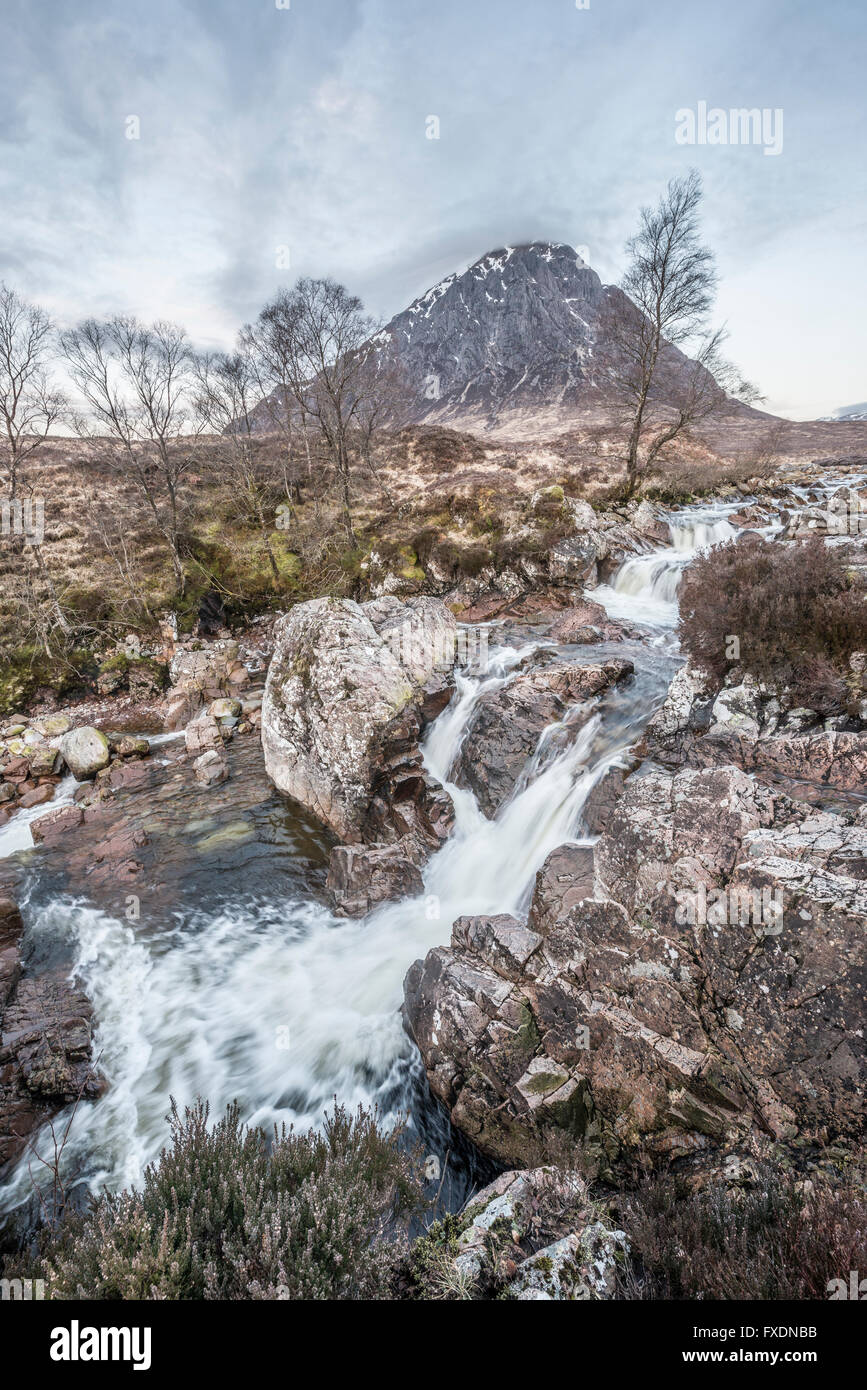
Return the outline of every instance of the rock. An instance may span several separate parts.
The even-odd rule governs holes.
[[[669,523],[665,513],[648,501],[643,499],[639,504],[632,518],[632,526],[635,531],[657,544],[667,546],[671,544],[671,535]]]
[[[205,714],[190,722],[185,731],[185,746],[188,753],[195,755],[214,749],[222,747],[223,739],[220,725],[217,720],[209,714]]]
[[[858,1146],[864,1093],[864,1038],[859,1021],[864,988],[863,937],[867,915],[863,820],[820,814],[782,802],[736,767],[630,777],[596,850],[596,899],[578,898],[565,851],[555,852],[539,873],[527,927],[513,918],[467,918],[455,923],[450,947],[437,947],[410,969],[405,984],[405,1018],[420,1049],[431,1089],[475,1145],[505,1164],[525,1163],[544,1138],[565,1131],[579,1140],[604,1173],[626,1170],[637,1155],[660,1167],[675,1157],[708,1158],[771,1135],[778,1144]]]
[[[207,711],[209,717],[218,721],[236,721],[242,713],[242,702],[237,699],[224,697],[212,702]]]
[[[747,771],[766,771],[798,781],[855,791],[867,784],[867,731],[853,727],[835,727],[838,723],[853,724],[848,718],[826,721],[832,727],[818,728],[819,718],[817,711],[801,707],[784,709],[781,697],[749,680],[717,690],[706,673],[685,666],[674,676],[666,700],[648,724],[642,744],[643,751],[664,762],[684,762],[700,767],[735,765]]]
[[[622,1259],[628,1248],[627,1236],[622,1230],[609,1228],[597,1221],[552,1243],[520,1263],[516,1275],[507,1288],[510,1296],[517,1299],[540,1298],[559,1301],[611,1299],[615,1292],[618,1258]]]
[[[628,770],[616,766],[608,769],[590,790],[583,806],[582,815],[583,826],[592,835],[598,834],[606,828],[614,808],[624,788]]]
[[[331,852],[326,888],[334,910],[339,916],[363,917],[382,901],[417,895],[424,891],[420,866],[425,856],[413,836],[406,835],[392,844],[369,848],[352,845],[335,847]]]
[[[56,748],[52,748],[46,744],[35,746],[28,759],[30,775],[34,778],[51,777],[57,772],[61,761],[61,756]]]
[[[537,750],[543,731],[563,718],[567,710],[588,701],[632,673],[632,664],[621,658],[593,665],[557,662],[517,676],[505,686],[482,695],[477,702],[453,770],[453,780],[460,786],[472,789],[485,815],[493,817],[513,792],[529,758]],[[545,751],[552,755],[571,742],[594,712],[590,703],[568,721],[568,726],[559,730]]]
[[[678,887],[717,886],[733,867],[747,832],[773,823],[774,799],[771,792],[739,769],[731,766],[697,771],[688,769],[676,775],[661,772],[630,778],[595,849],[596,883],[598,897],[610,897],[632,910],[653,905],[660,893],[668,895]]]
[[[59,808],[31,822],[30,830],[34,842],[52,845],[61,840],[66,832],[79,826],[83,820],[84,812],[80,806],[73,805]]]
[[[93,727],[83,726],[63,735],[60,744],[60,750],[65,763],[76,780],[81,781],[91,778],[102,768],[106,766],[110,759],[110,748],[108,739],[103,733]]]
[[[566,1299],[606,1298],[614,1292],[616,1262],[628,1250],[625,1234],[602,1220],[599,1208],[592,1201],[585,1181],[579,1174],[550,1166],[505,1172],[471,1199],[454,1221],[455,1253],[451,1256],[456,1277],[478,1297]],[[566,1231],[557,1239],[543,1245],[538,1233],[540,1228],[550,1231],[552,1225]]]
[[[114,745],[114,750],[120,758],[126,759],[131,758],[144,758],[150,754],[150,745],[147,738],[125,734],[118,737]]]
[[[0,896],[0,1180],[21,1153],[33,1133],[62,1106],[83,1098],[96,1098],[103,1086],[91,1063],[91,1006],[83,992],[68,980],[63,969],[48,969],[33,977],[22,971],[19,949],[23,925],[15,902]]]
[[[535,932],[544,935],[580,901],[593,896],[595,876],[593,847],[564,844],[554,850],[537,873],[528,924]]]
[[[53,799],[55,791],[54,785],[47,784],[38,786],[27,792],[20,798],[20,805],[22,809],[28,809],[47,802]]]
[[[713,704],[711,715],[712,720],[711,737],[719,726],[732,729],[748,738],[758,738],[762,721],[762,707],[761,694],[757,682],[748,676],[740,685],[726,687],[721,690]]]
[[[215,749],[211,749],[197,758],[193,765],[196,779],[205,786],[212,786],[227,779],[229,775],[228,765],[224,757]]]
[[[71,720],[65,713],[46,716],[35,722],[43,736],[47,738],[58,737],[69,731],[71,726]]]
[[[262,740],[267,774],[279,789],[296,799],[345,840],[359,839],[383,765],[381,754],[390,727],[421,693],[436,668],[442,643],[457,629],[453,616],[440,600],[426,599],[399,606],[405,610],[405,628],[398,625],[394,599],[382,599],[364,607],[349,600],[319,599],[297,605],[275,628],[276,647],[268,675],[262,709]],[[394,655],[393,645],[407,658],[407,666]]]

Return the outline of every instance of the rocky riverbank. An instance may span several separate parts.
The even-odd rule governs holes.
[[[699,1183],[729,1182],[767,1155],[803,1170],[848,1162],[861,1145],[863,960],[867,709],[821,715],[735,673],[718,682],[680,660],[671,628],[678,578],[700,546],[759,530],[788,544],[809,509],[827,513],[838,488],[792,486],[786,496],[734,499],[678,514],[644,502],[613,512],[570,509],[570,531],[540,563],[514,561],[437,594],[382,594],[366,602],[321,599],[299,605],[248,640],[189,641],[163,657],[162,689],[132,697],[128,665],[112,695],[3,726],[4,834],[22,834],[70,889],[121,915],[131,894],[158,934],[179,900],[192,846],[205,864],[228,848],[227,872],[237,874],[236,848],[265,842],[264,811],[284,799],[305,826],[322,825],[313,912],[266,950],[269,970],[297,959],[291,1053],[264,1068],[276,1096],[288,1067],[291,1113],[362,1079],[389,1077],[388,1104],[404,1098],[416,1058],[453,1127],[510,1174],[464,1222],[462,1255],[481,1248],[485,1208],[537,1189],[540,1164],[562,1162],[563,1142],[579,1146],[587,1171],[616,1191],[638,1167],[683,1169]],[[5,919],[0,1100],[7,1166],[51,1111],[101,1093],[90,1008],[80,982],[22,957],[20,920],[11,901]],[[513,1297],[606,1296],[620,1237],[617,1221],[596,1210],[584,1190],[565,1245],[514,1275]],[[399,1041],[390,984],[368,1002],[377,976],[405,978],[403,1019],[415,1048]],[[863,565],[860,531],[842,541],[856,584]],[[539,496],[536,507],[563,506],[563,499]]]

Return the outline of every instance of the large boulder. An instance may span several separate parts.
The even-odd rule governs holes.
[[[110,744],[105,734],[95,728],[88,726],[83,726],[64,735],[60,741],[60,749],[63,759],[73,776],[80,782],[95,776],[97,772],[108,765],[110,758]]]
[[[336,845],[330,855],[326,889],[335,912],[339,915],[356,917],[365,915],[381,902],[399,897],[419,895],[424,889],[420,866],[424,856],[414,835],[408,834],[391,844],[368,847],[353,845]]]
[[[718,1155],[770,1139],[803,1150],[829,1143],[856,1148],[861,1137],[865,1074],[861,1015],[865,987],[863,945],[867,917],[863,825],[850,815],[825,818],[772,797],[736,768],[628,779],[606,833],[597,846],[597,897],[575,897],[586,866],[557,850],[539,874],[528,925],[512,917],[458,919],[449,947],[437,947],[410,969],[405,982],[405,1018],[422,1056],[431,1088],[458,1126],[486,1153],[507,1164],[526,1166],[544,1143],[565,1132],[579,1140],[602,1172],[625,1172],[637,1159],[662,1166],[675,1157],[713,1164]]]
[[[405,605],[390,597],[365,604],[325,598],[298,605],[275,627],[276,646],[268,675],[262,707],[262,739],[267,773],[277,788],[301,803],[344,840],[359,840],[382,766],[382,752],[390,727],[409,706],[422,699],[425,684],[453,660],[456,622],[440,599],[412,600]]]

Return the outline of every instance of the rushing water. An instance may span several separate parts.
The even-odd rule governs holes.
[[[191,905],[154,923],[131,923],[87,897],[56,893],[38,877],[39,851],[30,856],[31,891],[24,903],[28,952],[66,949],[72,974],[88,991],[98,1022],[94,1050],[109,1085],[102,1100],[78,1107],[65,1154],[67,1168],[90,1190],[134,1184],[165,1142],[170,1095],[181,1105],[203,1095],[215,1114],[237,1098],[249,1123],[314,1125],[335,1097],[348,1104],[377,1104],[385,1122],[408,1108],[427,1142],[444,1146],[452,1142],[424,1094],[418,1059],[401,1023],[402,982],[409,965],[433,946],[448,943],[452,921],[461,914],[525,911],[536,872],[554,847],[582,837],[582,807],[591,788],[626,752],[662,699],[678,659],[673,633],[678,579],[698,548],[734,535],[722,508],[714,506],[673,518],[671,548],[625,562],[612,581],[594,592],[612,616],[650,627],[651,641],[570,652],[583,661],[623,650],[636,662],[636,678],[606,694],[574,735],[570,715],[544,733],[511,798],[493,821],[483,816],[472,793],[449,782],[455,759],[480,696],[510,680],[537,643],[495,648],[482,672],[458,674],[452,704],[430,728],[423,749],[425,764],[453,796],[457,821],[451,839],[426,865],[422,895],[380,907],[360,922],[334,917],[301,870],[278,892],[272,873],[258,894],[242,889],[232,860],[225,885],[199,868]],[[21,1164],[0,1196],[0,1211],[27,1203],[31,1189],[26,1164]],[[29,826],[18,816],[5,831],[7,853],[29,847]],[[466,1183],[456,1183],[452,1203],[466,1196]]]

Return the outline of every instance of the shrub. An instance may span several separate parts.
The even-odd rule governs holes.
[[[415,1159],[401,1147],[399,1131],[383,1136],[373,1115],[360,1109],[354,1116],[338,1105],[319,1131],[301,1135],[284,1128],[269,1143],[262,1131],[242,1125],[235,1105],[210,1129],[207,1105],[200,1102],[180,1116],[173,1103],[170,1145],[145,1172],[142,1190],[102,1195],[86,1213],[69,1215],[43,1252],[42,1271],[50,1297],[64,1299],[351,1299],[387,1296],[393,1261],[393,1242],[403,1219],[420,1207],[421,1180]]]
[[[774,687],[787,685],[798,701],[824,712],[846,705],[850,655],[867,647],[867,604],[861,591],[851,588],[841,559],[817,537],[788,546],[747,535],[738,544],[717,546],[700,555],[687,570],[681,587],[680,636],[694,663],[721,679],[733,661],[727,654],[731,635],[739,638],[739,660],[743,671]]]
[[[821,1180],[806,1185],[769,1164],[760,1168],[754,1188],[743,1189],[718,1186],[695,1192],[688,1191],[683,1179],[666,1175],[651,1180],[631,1198],[622,1216],[632,1250],[632,1266],[620,1289],[620,1297],[647,1299],[750,1299],[827,1299],[829,1282],[867,1268],[867,1207],[862,1188],[845,1181],[832,1188]]]

